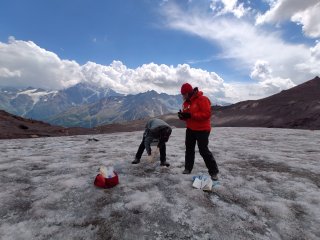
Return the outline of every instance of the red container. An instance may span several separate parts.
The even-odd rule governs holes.
[[[116,175],[110,178],[105,178],[100,174],[97,175],[94,182],[94,185],[98,187],[105,188],[111,188],[119,184],[119,180],[118,175],[115,171],[114,174]]]

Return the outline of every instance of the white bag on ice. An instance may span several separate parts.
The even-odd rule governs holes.
[[[100,174],[104,177],[107,178],[111,178],[115,176],[114,172],[114,168],[112,166],[110,167],[101,166],[99,170]]]
[[[192,186],[195,188],[204,190],[205,191],[210,191],[212,190],[212,186],[213,182],[210,177],[208,177],[204,175],[200,176],[198,176],[194,177],[194,181]]]

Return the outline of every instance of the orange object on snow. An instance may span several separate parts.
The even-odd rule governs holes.
[[[112,172],[114,173],[114,176],[109,178],[105,178],[103,175],[99,174],[96,177],[94,183],[95,186],[103,188],[111,188],[119,184],[119,180],[118,175],[116,172]]]

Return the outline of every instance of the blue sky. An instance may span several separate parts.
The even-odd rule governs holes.
[[[45,0],[1,0],[0,17],[0,86],[29,86],[58,89],[84,81],[112,88],[116,91],[127,94],[141,92],[153,89],[159,92],[178,94],[182,83],[187,81],[200,88],[213,99],[233,102],[264,97],[299,84],[320,74],[320,16],[320,0],[297,1],[293,0],[259,0],[255,1],[219,0],[83,0]]]

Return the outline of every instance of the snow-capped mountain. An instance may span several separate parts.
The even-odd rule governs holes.
[[[98,87],[84,83],[80,83],[69,88],[58,91],[51,91],[40,89],[30,88],[24,89],[4,88],[0,89],[0,108],[10,113],[25,117],[39,120],[43,120],[67,110],[69,108],[80,105],[93,103],[105,97],[114,96],[121,96],[121,94],[116,93],[111,89]]]
[[[182,104],[182,100],[180,96],[173,96],[162,93],[161,95],[154,91],[150,91],[136,95],[120,96],[113,96],[104,98],[95,103],[83,105],[81,105],[68,109],[60,114],[54,116],[44,120],[56,125],[69,126],[94,127],[98,125],[123,122],[151,117],[154,117],[178,111]]]
[[[52,91],[30,88],[24,89],[4,88],[0,89],[0,109],[16,115],[28,118],[45,121],[54,124],[58,124],[64,126],[72,126],[93,127],[101,124],[127,121],[162,115],[178,111],[182,103],[181,97],[164,94],[159,94],[153,90],[135,95],[129,95],[125,96],[118,93],[109,88],[104,88],[84,83],[79,84],[59,91]]]
[[[66,111],[70,108],[76,106],[80,106],[84,104],[88,104],[93,103],[105,97],[112,96],[119,96],[121,95],[108,88],[102,88],[87,84],[80,83],[64,90],[58,91],[55,95],[51,95],[42,99],[44,101],[40,101],[24,116],[31,118],[39,120],[45,120],[49,118],[59,114],[62,112]]]
[[[86,83],[79,83],[62,91],[74,105],[79,105],[84,104],[93,103],[100,100],[100,99],[111,96],[121,96],[121,94],[117,93],[111,89],[109,88],[104,88],[90,84]]]
[[[37,89],[29,87],[30,88],[25,89],[5,88],[0,89],[0,108],[9,112],[15,114],[22,116],[26,116],[28,112],[32,110],[35,105],[40,101],[43,101],[44,98],[47,98],[56,94],[58,92],[54,91],[48,91],[41,89]]]

